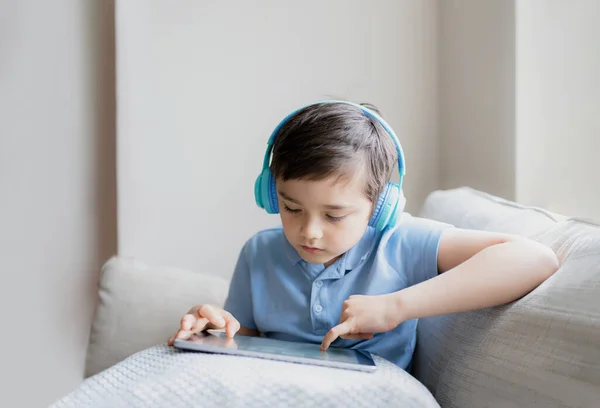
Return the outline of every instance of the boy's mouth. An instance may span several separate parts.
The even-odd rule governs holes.
[[[304,251],[308,253],[315,254],[323,251],[322,250],[322,249],[302,245],[301,247]]]

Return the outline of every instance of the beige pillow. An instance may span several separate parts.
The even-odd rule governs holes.
[[[157,344],[165,343],[170,335],[174,333],[182,316],[192,305],[200,303],[209,303],[222,306],[226,296],[229,282],[223,278],[172,267],[150,266],[136,260],[114,257],[107,262],[102,269],[99,285],[99,301],[92,325],[86,362],[85,377],[91,376],[107,368],[137,352]]]

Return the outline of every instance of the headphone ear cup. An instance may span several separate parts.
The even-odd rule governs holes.
[[[255,201],[259,207],[265,209],[266,212],[270,214],[276,214],[279,212],[276,188],[275,181],[270,170],[266,167],[258,177],[255,183]]]
[[[263,173],[261,173],[256,179],[254,186],[254,194],[255,202],[259,208],[264,209],[265,209],[264,203],[262,199],[262,195],[261,193],[262,189],[262,185]]]
[[[395,186],[398,190],[398,194],[395,207],[389,217],[387,222],[387,226],[391,227],[395,227],[401,215],[404,210],[406,203],[406,199],[404,195],[403,190]]]
[[[380,231],[389,226],[394,226],[396,223],[398,215],[399,204],[401,204],[400,212],[403,210],[405,201],[404,197],[398,185],[393,183],[387,183],[384,190],[380,195],[374,211],[368,225]]]
[[[275,214],[279,213],[278,199],[277,194],[275,179],[272,174],[270,170],[266,170],[268,171],[267,194],[269,198],[269,214]]]
[[[382,206],[386,199],[388,186],[386,184],[386,186],[383,192],[379,195],[377,203],[376,202],[375,207],[368,224],[371,227],[375,228],[380,217],[381,211]]]

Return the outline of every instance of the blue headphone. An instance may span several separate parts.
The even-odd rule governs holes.
[[[404,155],[399,140],[390,126],[377,114],[363,106],[351,102],[334,100],[313,103],[308,106],[327,103],[344,103],[359,108],[364,114],[380,123],[392,139],[396,147],[398,158],[399,184],[388,182],[379,197],[368,225],[378,230],[382,230],[387,227],[392,227],[396,224],[398,217],[404,209],[406,201],[402,189],[402,181],[405,174]],[[276,136],[284,124],[307,105],[287,115],[276,127],[268,140],[261,173],[256,180],[254,189],[256,204],[270,214],[275,214],[279,211],[275,180],[269,168],[270,158]]]

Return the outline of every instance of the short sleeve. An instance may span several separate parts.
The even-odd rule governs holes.
[[[231,280],[227,297],[225,302],[224,309],[233,315],[239,322],[241,326],[250,329],[256,329],[256,326],[253,315],[252,289],[249,262],[248,261],[248,245],[245,245],[238,258]]]
[[[404,219],[393,230],[386,246],[386,254],[389,259],[394,261],[395,267],[403,276],[407,287],[423,282],[438,275],[438,252],[440,240],[444,230],[453,226],[447,224],[427,219],[410,216]]]

